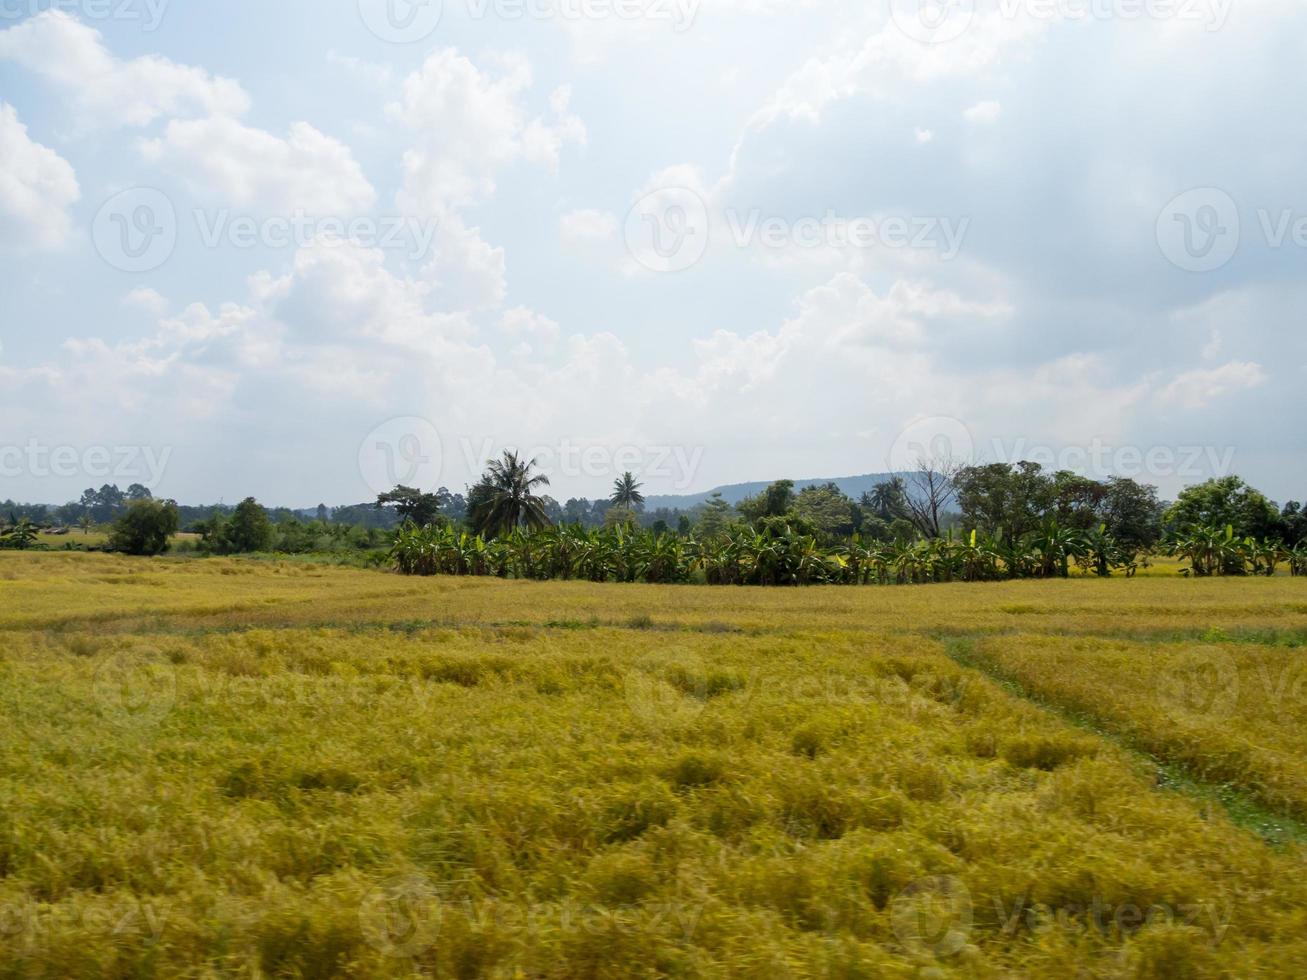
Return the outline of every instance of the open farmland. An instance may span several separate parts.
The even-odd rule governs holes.
[[[1307,766],[1302,735],[1307,714],[1307,593],[1295,578],[1184,580],[1174,576],[867,589],[747,589],[410,578],[307,564],[43,553],[0,558],[0,976],[876,976],[1292,977],[1307,963]]]

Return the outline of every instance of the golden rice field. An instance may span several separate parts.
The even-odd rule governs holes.
[[[1173,576],[953,586],[771,590],[424,579],[299,563],[15,553],[0,555],[0,977],[1302,977],[1307,961],[1307,586],[1300,580],[1183,580]]]

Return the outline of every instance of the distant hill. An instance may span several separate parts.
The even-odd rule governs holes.
[[[748,497],[758,494],[775,481],[762,481],[721,486],[703,493],[684,495],[651,495],[646,498],[645,511],[650,512],[662,508],[687,510],[704,503],[715,493],[720,493],[727,503],[736,504]],[[810,486],[834,483],[848,496],[856,500],[864,493],[892,479],[895,474],[881,473],[847,477],[794,480],[796,492]]]

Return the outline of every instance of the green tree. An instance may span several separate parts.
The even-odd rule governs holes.
[[[613,529],[619,527],[629,530],[638,527],[638,516],[634,509],[618,505],[614,505],[608,509],[604,517],[604,528]]]
[[[25,517],[14,522],[0,534],[0,543],[5,547],[20,550],[27,550],[35,545],[39,539],[39,530],[29,518]]]
[[[827,538],[848,538],[855,530],[855,504],[834,482],[819,486],[806,487],[796,496],[793,512]]]
[[[1156,488],[1128,478],[1113,477],[1104,482],[1105,492],[1097,510],[1107,531],[1120,545],[1129,549],[1145,549],[1153,547],[1162,537],[1162,506],[1159,501]]]
[[[1038,529],[1049,511],[1054,508],[1057,497],[1054,481],[1043,472],[1039,464],[1027,461],[1014,464],[997,463],[963,468],[953,477],[964,525],[999,540],[1009,548],[1015,547],[1024,536]]]
[[[395,507],[401,522],[410,521],[419,526],[424,526],[438,523],[442,516],[441,511],[449,501],[449,492],[425,493],[417,489],[401,485],[395,487],[392,491],[379,495],[376,504],[376,508]]]
[[[642,485],[636,481],[632,473],[627,471],[615,481],[610,500],[614,507],[624,508],[631,511],[638,511],[642,509],[645,501],[644,495],[640,492]]]
[[[1280,525],[1280,516],[1274,504],[1261,493],[1236,476],[1228,476],[1186,488],[1179,495],[1176,501],[1166,512],[1165,520],[1169,528],[1177,532],[1196,528],[1222,529],[1231,526],[1237,538],[1252,537],[1263,538],[1275,535]]]
[[[697,529],[699,536],[705,539],[713,538],[725,532],[733,521],[734,511],[730,504],[726,502],[720,493],[714,493],[704,505],[702,512],[698,520]]]
[[[747,498],[738,505],[739,512],[751,523],[756,523],[768,517],[782,517],[789,513],[795,501],[794,483],[791,479],[772,482],[761,494]]]
[[[859,503],[868,515],[875,517],[888,524],[897,518],[904,517],[907,513],[905,484],[902,477],[894,476],[864,493]]]
[[[114,523],[108,542],[108,549],[132,555],[148,556],[160,554],[167,550],[170,539],[178,532],[179,516],[176,502],[152,500],[129,501],[122,514]]]
[[[478,483],[471,488],[468,497],[468,512],[473,526],[477,532],[489,537],[500,537],[519,527],[537,529],[549,525],[545,502],[535,491],[538,487],[550,485],[548,476],[533,473],[535,460],[522,460],[514,451],[505,451],[501,459],[492,461]]]
[[[223,536],[226,553],[243,553],[260,552],[268,550],[271,544],[273,533],[266,511],[252,496],[237,505],[230,519],[226,523]]]

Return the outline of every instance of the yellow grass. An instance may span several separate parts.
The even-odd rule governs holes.
[[[1235,783],[1269,806],[1307,818],[1307,665],[1300,635],[1249,634],[1247,641],[1234,642],[1219,628],[1187,640],[1149,643],[1093,637],[1062,638],[1016,635],[984,639],[976,654],[1040,697],[1091,717],[1157,756],[1177,761],[1209,781]],[[1268,635],[1273,642],[1249,642]]]
[[[53,554],[2,555],[0,568],[0,977],[165,976],[877,976],[1292,977],[1307,959],[1307,892],[1301,844],[1273,847],[1210,803],[1157,787],[1156,768],[1134,752],[1004,688],[960,655],[1042,686],[1044,661],[1064,664],[1056,676],[1104,674],[1102,708],[1172,704],[1128,665],[1132,658],[1200,652],[1292,658],[1286,643],[1307,630],[1307,596],[1297,581],[1188,582],[1173,577],[970,586],[749,590],[398,578],[380,573],[302,565]],[[1266,749],[1293,754],[1302,730],[1296,707],[1264,720],[1238,700],[1231,715]],[[1284,777],[1267,801],[1290,803],[1290,773],[1249,756],[1255,771]]]

